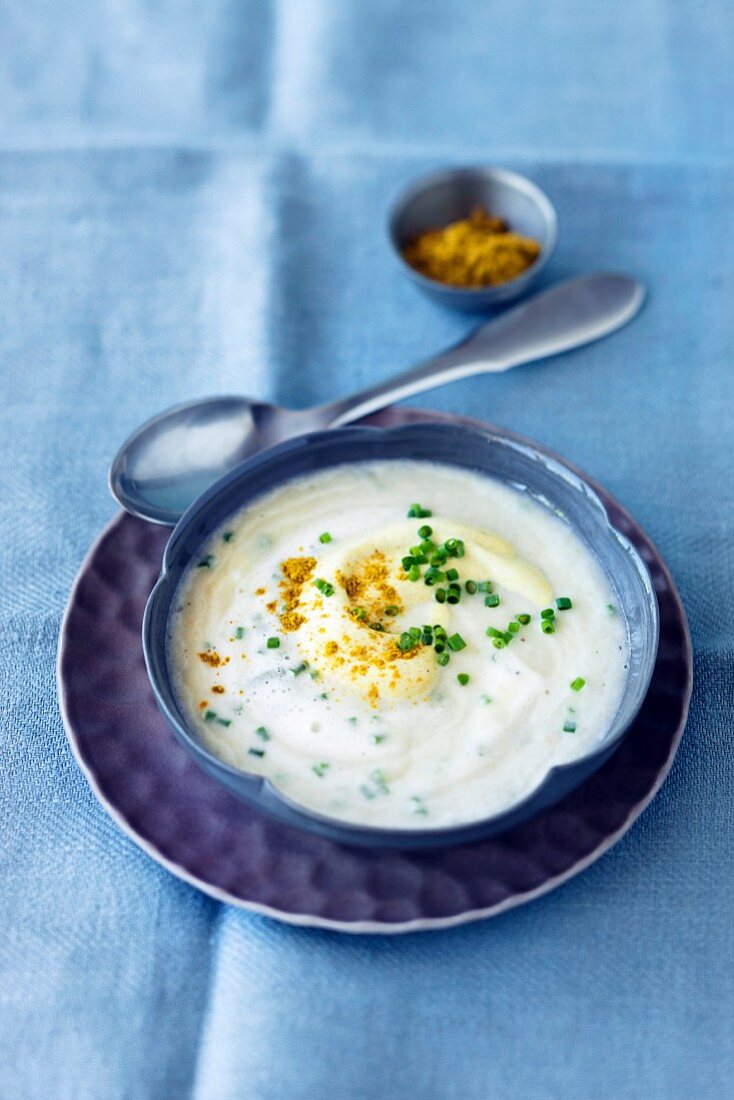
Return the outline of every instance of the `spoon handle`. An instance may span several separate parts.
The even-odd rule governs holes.
[[[545,358],[585,345],[616,331],[635,316],[643,304],[646,291],[641,283],[624,275],[599,273],[564,282],[541,293],[477,329],[458,345],[402,374],[319,410],[322,414],[328,414],[328,424],[333,427],[348,423],[393,403],[430,389],[477,374],[501,372],[515,366]]]

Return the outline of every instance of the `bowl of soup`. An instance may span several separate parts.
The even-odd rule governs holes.
[[[503,831],[560,799],[592,774],[617,749],[643,702],[655,664],[659,629],[656,596],[646,567],[629,541],[611,525],[599,497],[573,471],[540,451],[496,433],[447,424],[419,423],[390,429],[351,427],[304,436],[249,459],[206,491],[183,516],[166,549],[162,574],[147,604],[143,632],[146,663],[158,704],[184,747],[207,772],[255,809],[290,825],[353,844],[410,848],[462,842]]]

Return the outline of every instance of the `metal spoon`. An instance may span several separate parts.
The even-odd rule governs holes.
[[[292,410],[234,395],[201,399],[171,408],[142,425],[124,444],[111,464],[110,490],[123,507],[133,514],[163,525],[174,525],[194,499],[217,478],[252,454],[294,436],[355,421],[386,406],[438,386],[481,373],[495,373],[579,347],[612,333],[636,316],[646,296],[643,285],[628,276],[602,273],[567,281],[541,293],[478,328],[460,344],[398,376],[339,401],[303,410]]]

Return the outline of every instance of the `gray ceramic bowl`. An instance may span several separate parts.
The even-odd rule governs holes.
[[[143,626],[143,644],[148,673],[158,704],[184,747],[205,770],[251,806],[285,823],[347,843],[377,847],[417,848],[460,843],[501,832],[556,802],[599,768],[617,748],[644,701],[654,667],[658,647],[659,619],[657,601],[648,571],[631,543],[610,525],[604,506],[588,485],[562,464],[529,447],[489,432],[431,422],[390,429],[350,427],[299,437],[247,460],[213,485],[186,512],[172,534],[164,556],[162,573],[147,603]],[[201,746],[174,692],[166,651],[167,627],[179,584],[191,560],[199,557],[203,543],[227,518],[260,495],[295,477],[345,463],[406,458],[433,461],[484,473],[527,492],[565,519],[591,550],[611,583],[629,634],[630,657],[623,697],[611,728],[597,749],[583,758],[552,769],[531,795],[504,813],[456,827],[419,830],[385,830],[342,823],[295,804],[260,777],[225,764]]]
[[[554,249],[557,235],[557,217],[552,202],[534,183],[522,175],[505,169],[489,167],[467,167],[448,170],[420,179],[399,196],[389,217],[389,237],[396,256],[404,272],[422,291],[442,305],[469,311],[484,311],[515,299],[526,292],[546,265]],[[445,285],[422,275],[403,259],[402,252],[411,239],[426,231],[466,217],[477,204],[505,219],[511,229],[537,240],[543,249],[537,261],[517,278],[498,286],[482,288],[462,288]]]

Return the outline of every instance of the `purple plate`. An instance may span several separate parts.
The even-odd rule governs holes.
[[[586,477],[606,505],[612,523],[634,543],[650,570],[660,606],[660,647],[652,682],[641,712],[617,753],[588,781],[551,809],[497,837],[451,848],[414,851],[356,849],[279,824],[258,815],[203,772],[178,743],[156,705],[143,660],[140,631],[146,599],[157,578],[169,531],[122,513],[113,520],[90,550],[71,593],[60,635],[58,678],[62,714],[73,752],[101,804],[136,843],[172,873],[218,899],[289,922],[352,932],[389,933],[446,927],[491,916],[547,892],[591,864],[624,834],[655,794],[670,769],[686,721],[692,681],[691,647],[684,611],[670,575],[650,540],[610,495]],[[364,421],[385,426],[432,420],[488,427],[462,417],[394,407]]]

